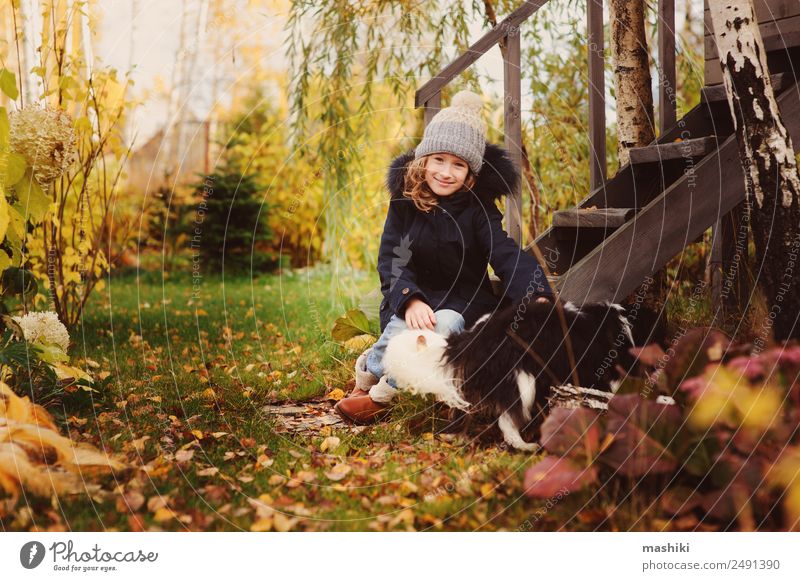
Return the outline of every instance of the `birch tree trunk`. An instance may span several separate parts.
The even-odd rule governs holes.
[[[168,98],[166,118],[163,136],[163,155],[162,166],[167,176],[172,176],[175,165],[174,160],[177,140],[173,130],[178,122],[181,92],[184,81],[187,38],[188,32],[188,23],[189,11],[188,0],[181,0],[181,16],[179,38],[179,42],[173,67],[170,90]]]
[[[38,3],[32,0],[21,0],[18,5],[21,19],[22,35],[22,68],[23,103],[31,104],[37,101],[42,92],[42,81],[40,76],[30,71],[40,64],[36,56],[37,49],[41,41],[41,16],[38,12]]]
[[[756,267],[757,280],[767,299],[769,314],[763,328],[773,327],[775,338],[781,340],[800,336],[797,323],[800,305],[800,180],[792,141],[782,120],[774,94],[766,61],[766,54],[751,0],[708,0],[725,86],[738,140],[740,158],[744,169],[750,221],[757,257],[760,262]]]
[[[647,45],[645,15],[645,0],[609,0],[609,9],[611,28],[611,48],[614,66],[614,80],[616,92],[617,114],[618,154],[620,167],[630,162],[630,148],[648,146],[655,138],[654,111],[651,75],[649,65],[649,53]],[[664,317],[667,292],[667,280],[665,268],[653,274],[649,281],[641,286],[628,297],[629,302],[642,295],[644,304],[660,317]]]
[[[647,43],[645,32],[645,0],[610,0],[609,7],[611,26],[611,45],[614,68],[614,78],[616,93],[617,111],[618,153],[621,167],[629,162],[629,152],[631,148],[649,145],[655,139],[653,100]]]

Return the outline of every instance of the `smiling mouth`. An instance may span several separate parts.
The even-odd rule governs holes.
[[[439,178],[434,178],[438,183],[444,186],[450,186],[454,185],[455,182],[442,182],[444,181],[437,179]]]

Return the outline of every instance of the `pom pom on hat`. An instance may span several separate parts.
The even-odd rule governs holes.
[[[435,153],[446,152],[458,156],[466,161],[474,173],[478,174],[482,166],[486,143],[486,125],[481,118],[483,99],[473,92],[465,90],[454,95],[451,106],[440,110],[431,120],[425,130],[423,139],[415,150],[415,159]]]
[[[457,93],[452,99],[451,107],[459,107],[471,110],[474,114],[479,116],[483,107],[483,102],[480,96],[473,92],[465,90]]]

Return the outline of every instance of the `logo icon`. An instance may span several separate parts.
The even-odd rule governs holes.
[[[400,245],[393,248],[394,256],[391,265],[391,275],[390,290],[392,290],[398,281],[403,278],[405,267],[407,267],[412,258],[411,241],[410,237],[407,235],[400,239]]]
[[[20,561],[23,567],[27,569],[33,569],[40,565],[45,556],[45,548],[43,544],[37,541],[32,541],[24,544],[20,551]]]

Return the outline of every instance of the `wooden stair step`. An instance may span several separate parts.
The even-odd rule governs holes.
[[[710,136],[699,138],[670,143],[654,145],[638,148],[634,148],[630,150],[630,160],[631,164],[656,163],[677,159],[700,158],[715,150],[717,146],[717,140],[716,136]]]
[[[701,100],[705,103],[713,103],[727,101],[727,94],[724,84],[714,85],[715,86],[704,87],[701,92]],[[783,90],[786,78],[786,73],[781,73],[770,76],[774,93],[778,93]]]
[[[631,208],[592,208],[588,209],[580,208],[574,208],[555,212],[553,218],[553,228],[618,228],[635,215],[637,209]]]
[[[501,279],[492,273],[489,277],[493,292],[498,298],[503,295],[503,288]],[[552,274],[547,277],[548,283],[552,289],[558,288],[560,281],[560,275]],[[524,250],[532,254],[533,254],[529,246]]]

